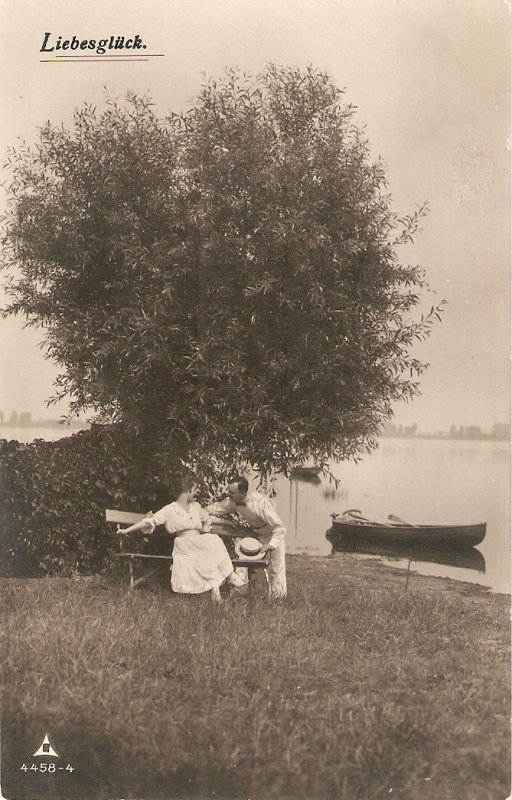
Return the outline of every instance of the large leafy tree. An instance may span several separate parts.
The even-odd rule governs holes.
[[[271,66],[254,80],[229,69],[221,80],[207,82],[186,113],[159,117],[148,99],[129,94],[121,104],[109,98],[101,114],[88,105],[77,111],[71,129],[45,124],[36,147],[10,151],[10,208],[5,223],[4,264],[10,272],[8,313],[25,315],[29,324],[43,325],[48,356],[61,366],[56,397],[69,396],[72,413],[94,408],[100,420],[114,420],[140,432],[164,458],[170,441],[192,462],[207,458],[219,467],[250,462],[262,473],[287,470],[295,461],[343,459],[371,448],[395,401],[415,395],[424,365],[411,355],[411,344],[427,335],[438,308],[423,318],[416,309],[425,277],[420,267],[401,264],[397,252],[413,236],[424,209],[400,221],[391,209],[382,162],[372,163],[364,133],[354,122],[354,110],[326,75],[311,68],[305,71]]]

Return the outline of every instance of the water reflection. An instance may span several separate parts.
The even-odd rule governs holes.
[[[349,541],[331,526],[326,532],[326,538],[331,543],[333,553],[340,552],[379,555],[389,558],[420,562],[432,563],[468,569],[484,573],[486,568],[485,559],[482,553],[474,547],[427,546],[427,545],[378,542],[356,542],[352,537]]]
[[[322,494],[323,498],[330,500],[348,500],[348,492],[343,489],[337,489],[333,486],[328,486],[323,489]]]

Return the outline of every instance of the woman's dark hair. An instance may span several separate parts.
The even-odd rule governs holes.
[[[183,492],[186,492],[191,490],[193,486],[197,484],[197,480],[194,474],[190,472],[186,472],[180,477],[177,482],[177,493],[179,494]]]
[[[247,480],[244,476],[236,475],[228,480],[228,485],[236,483],[239,491],[244,493],[248,492],[249,485]]]

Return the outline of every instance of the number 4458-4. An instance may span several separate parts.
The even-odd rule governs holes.
[[[74,768],[68,763],[66,767],[61,766],[57,767],[55,763],[51,762],[52,763],[41,763],[37,764],[33,763],[29,766],[25,763],[21,765],[20,769],[25,772],[31,771],[45,773],[54,773],[58,771],[62,771],[73,772]]]

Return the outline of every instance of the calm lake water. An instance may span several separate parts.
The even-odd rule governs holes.
[[[332,546],[325,536],[331,522],[329,514],[356,507],[367,517],[383,521],[392,513],[414,524],[443,523],[449,524],[487,522],[487,532],[484,540],[477,548],[483,558],[473,551],[476,563],[472,568],[412,560],[410,569],[422,574],[446,577],[481,584],[496,592],[510,592],[510,448],[508,442],[413,439],[382,439],[379,449],[357,464],[345,462],[336,466],[332,471],[340,481],[338,490],[324,477],[319,484],[281,479],[278,483],[277,507],[288,529],[288,553],[331,554]],[[374,556],[400,568],[407,569],[408,560]]]
[[[484,585],[496,592],[510,592],[511,565],[510,552],[510,448],[508,442],[413,439],[383,439],[378,449],[357,464],[344,462],[334,467],[333,472],[340,481],[338,489],[324,477],[318,484],[280,478],[277,484],[276,506],[288,530],[287,552],[320,555],[329,555],[333,549],[326,535],[331,523],[330,514],[350,508],[359,508],[364,516],[384,521],[390,512],[414,524],[439,523],[454,524],[487,521],[487,536],[477,549],[472,568],[415,560],[411,561],[411,569],[422,574],[446,577]],[[75,432],[65,428],[28,428],[0,426],[0,438],[11,438],[27,442],[37,438],[55,440]],[[387,563],[405,570],[409,564],[406,560],[378,556]]]

